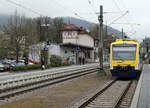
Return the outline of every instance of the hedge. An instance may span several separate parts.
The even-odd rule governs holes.
[[[27,70],[40,69],[41,68],[41,64],[32,64],[34,65],[29,65],[25,66],[25,65],[20,66],[16,66],[11,69],[14,71],[18,71]]]
[[[62,66],[62,58],[59,56],[55,55],[51,55],[50,60],[50,61],[52,67],[57,67]]]
[[[25,65],[20,66],[16,66],[12,68],[12,71],[19,71],[30,70],[41,69],[41,64],[32,64],[34,65],[29,65],[25,66]],[[58,66],[59,65],[49,64],[45,67],[47,68],[54,67],[66,66],[69,66],[69,64],[66,64],[62,63],[62,64]]]
[[[62,63],[62,58],[59,56],[55,55],[51,55],[50,62],[52,64],[48,64],[47,63],[46,68],[55,67],[65,66],[69,66],[71,64],[66,63]],[[26,65],[20,66],[16,66],[12,68],[12,71],[19,71],[28,70],[41,69],[41,64],[32,64],[34,65],[30,65],[24,66]]]

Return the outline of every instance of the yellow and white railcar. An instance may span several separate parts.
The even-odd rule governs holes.
[[[122,77],[126,77],[131,78],[138,76],[140,71],[140,55],[139,44],[136,40],[126,39],[116,39],[116,41],[112,43],[111,42],[110,51],[110,70],[112,74],[112,76]]]

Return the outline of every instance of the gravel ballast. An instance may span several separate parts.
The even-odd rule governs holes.
[[[36,90],[29,92],[3,100],[0,100],[0,108],[67,108],[65,107],[69,108],[75,103],[82,99],[85,95],[87,95],[91,93],[99,87],[104,85],[104,84],[112,79],[111,76],[101,76],[96,73],[91,74],[87,75],[77,78],[73,79],[57,84],[46,87]]]

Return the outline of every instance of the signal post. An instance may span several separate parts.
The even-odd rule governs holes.
[[[98,73],[105,74],[103,66],[103,7],[101,4],[100,9],[100,16],[98,18],[100,24],[99,37],[99,56],[100,68],[100,72]]]

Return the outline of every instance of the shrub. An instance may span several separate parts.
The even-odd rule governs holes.
[[[66,63],[65,62],[61,64],[63,65],[61,66],[70,66],[72,64]]]
[[[27,69],[29,70],[34,69],[40,69],[41,68],[41,64],[35,64],[31,65],[27,65]]]
[[[71,64],[66,63],[62,63],[62,58],[59,56],[55,55],[51,55],[51,56],[50,60],[51,64],[47,64],[46,67],[46,68],[55,67],[64,66],[68,66]],[[20,66],[16,66],[11,69],[14,71],[19,71],[28,70],[41,69],[41,64],[40,63],[38,64],[29,65],[25,66],[26,65]]]
[[[55,55],[51,55],[50,62],[52,67],[57,67],[62,65],[62,58],[59,56]]]
[[[25,66],[16,66],[11,69],[14,71],[20,71],[25,70]]]
[[[46,67],[47,68],[53,67],[50,65],[52,64],[47,64]]]
[[[26,70],[27,68],[27,70],[40,69],[41,68],[41,64],[32,64],[34,65],[29,65],[25,66],[25,65],[20,66],[16,66],[11,69],[14,71],[19,71]]]

